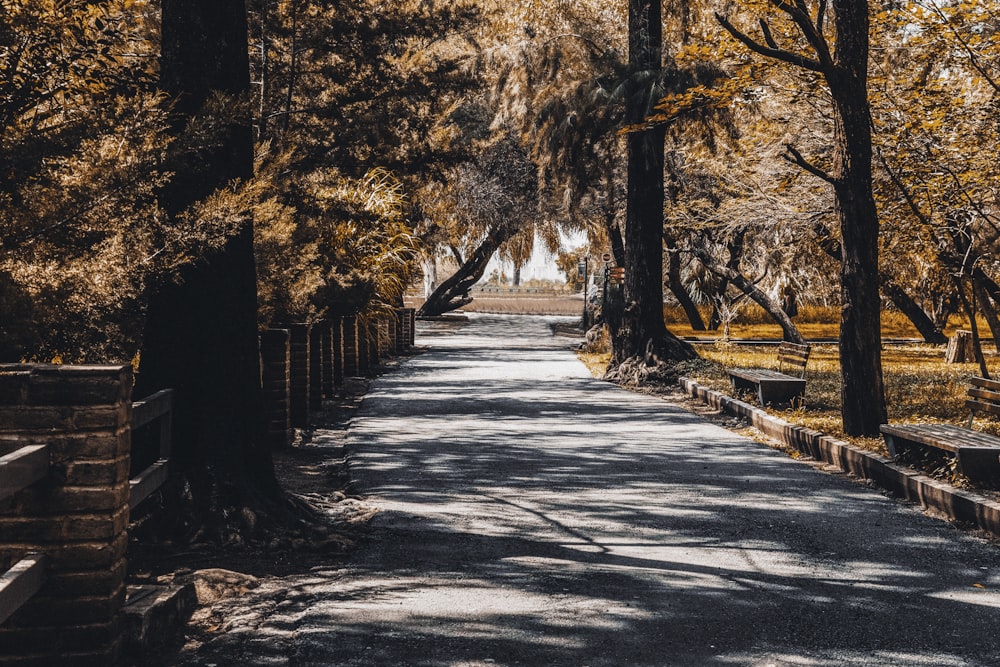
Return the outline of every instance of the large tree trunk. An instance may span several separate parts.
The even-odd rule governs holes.
[[[871,118],[867,94],[868,36],[869,21],[867,0],[840,0],[834,3],[837,34],[834,58],[836,65],[827,72],[835,109],[833,170],[831,174],[836,195],[836,212],[840,221],[843,253],[841,272],[842,311],[840,336],[843,424],[846,434],[860,436],[879,436],[879,426],[887,420],[882,373],[878,254],[879,221],[872,191],[872,169]]]
[[[880,271],[879,275],[881,291],[911,322],[927,344],[943,344],[947,342],[947,337],[943,335],[942,327],[937,325],[911,296],[886,272]],[[823,224],[816,225],[817,240],[822,250],[838,262],[842,262],[841,244]]]
[[[184,270],[177,281],[155,287],[150,295],[136,391],[140,396],[169,386],[175,390],[172,467],[173,473],[187,481],[201,521],[219,517],[216,511],[235,506],[259,505],[262,500],[278,499],[280,493],[264,434],[256,318],[257,303],[252,220],[248,218],[222,249],[203,256]],[[246,14],[243,0],[220,0],[208,3],[197,0],[162,0],[161,88],[177,101],[176,107],[178,128],[200,109],[213,90],[244,97],[249,87]],[[217,146],[185,161],[188,170],[179,173],[161,195],[164,206],[173,215],[232,180],[252,177],[252,137],[249,113],[246,120],[230,126]]]
[[[803,37],[812,49],[812,56],[779,48],[766,18],[759,19],[764,41],[758,42],[736,28],[720,13],[716,17],[729,33],[756,52],[823,75],[829,88],[834,108],[834,147],[831,172],[827,173],[809,162],[792,147],[788,147],[788,158],[833,185],[836,195],[835,209],[841,226],[842,247],[841,278],[842,307],[840,341],[844,430],[848,435],[879,436],[879,426],[886,418],[881,356],[878,280],[878,241],[879,223],[872,190],[872,165],[871,118],[867,92],[867,78],[869,43],[869,9],[867,0],[835,0],[832,4],[835,32],[832,49],[825,30],[826,4],[821,2],[814,20],[803,3],[771,3],[797,25]]]
[[[665,131],[661,125],[647,130],[630,132],[627,138],[627,205],[625,239],[625,258],[624,307],[620,326],[612,332],[613,348],[612,366],[619,365],[627,359],[641,358],[647,363],[670,360],[676,361],[696,358],[697,354],[691,345],[667,331],[663,317],[663,255],[664,155]],[[634,76],[661,70],[661,53],[662,33],[660,0],[629,0],[629,66]],[[648,112],[648,90],[644,88],[629,95],[626,102],[626,122],[633,125],[642,122]]]

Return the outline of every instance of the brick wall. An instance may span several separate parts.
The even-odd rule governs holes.
[[[345,369],[344,317],[333,317],[331,324],[332,365],[333,369],[333,379],[334,387],[344,385]]]
[[[291,434],[290,404],[291,390],[290,347],[290,331],[286,329],[270,329],[260,333],[261,380],[268,440],[272,447],[284,447],[290,444]]]
[[[0,570],[4,571],[29,552],[39,551],[49,555],[46,585],[0,628],[0,666],[73,665],[77,667],[112,664],[121,650],[121,610],[124,600],[126,533],[128,518],[132,367],[25,365],[0,365],[0,455],[26,445],[49,444],[52,467],[47,478],[0,502]]]
[[[359,334],[358,318],[354,315],[350,315],[342,317],[343,351],[343,363],[345,376],[350,377],[358,376],[360,371],[359,364],[359,343],[358,345]]]
[[[289,326],[290,333],[291,377],[290,404],[291,426],[295,428],[307,428],[309,419],[310,395],[311,382],[310,377],[311,366],[309,350],[310,324],[294,324]]]
[[[320,322],[311,326],[309,337],[309,399],[308,403],[310,412],[317,412],[322,409],[323,389],[323,351],[322,340],[324,327]]]

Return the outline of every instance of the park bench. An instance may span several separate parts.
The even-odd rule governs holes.
[[[973,377],[968,391],[969,399],[964,403],[970,412],[967,428],[951,424],[885,424],[880,427],[890,454],[894,457],[920,446],[935,448],[952,454],[956,457],[957,471],[974,481],[1000,480],[1000,437],[972,430],[973,419],[978,411],[995,417],[1000,416],[1000,382],[977,377]]]
[[[803,396],[805,391],[805,369],[812,346],[787,342],[783,342],[779,345],[777,357],[779,367],[778,371],[763,369],[728,369],[734,391],[748,390],[755,391],[762,405],[788,403],[794,398]],[[797,375],[792,375],[782,372],[787,368]]]

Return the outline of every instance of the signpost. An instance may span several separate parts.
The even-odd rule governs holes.
[[[582,276],[583,284],[583,300],[582,327],[585,331],[589,328],[588,324],[588,278],[589,256],[584,256],[579,259],[578,266],[578,274]]]

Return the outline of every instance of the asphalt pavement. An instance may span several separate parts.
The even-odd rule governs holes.
[[[418,329],[418,344],[427,349],[375,381],[348,433],[348,452],[357,490],[379,508],[368,537],[347,563],[272,582],[224,613],[227,631],[192,664],[422,666],[808,665],[1000,666],[1000,551],[998,547],[840,475],[830,475],[652,396],[629,392],[591,377],[570,349],[571,339],[551,335],[551,318],[471,315],[468,322],[425,322]]]

